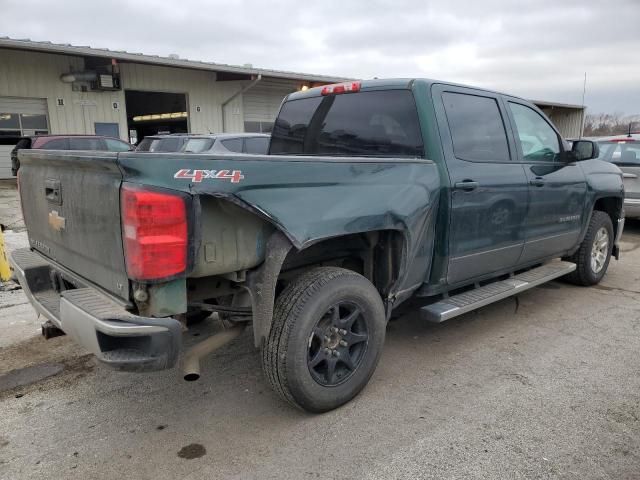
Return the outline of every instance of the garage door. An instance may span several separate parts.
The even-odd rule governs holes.
[[[44,134],[49,133],[47,109],[46,99],[21,98],[13,97],[0,97],[0,178],[11,178],[11,173],[10,168],[11,164],[10,159],[10,153],[18,137],[26,135]],[[3,137],[6,141],[1,141]]]
[[[298,83],[286,80],[264,79],[252,88],[243,94],[243,107],[245,132],[261,132],[270,133],[281,103],[284,97],[298,89]]]

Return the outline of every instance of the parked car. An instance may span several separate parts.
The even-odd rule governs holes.
[[[622,174],[617,166],[597,159],[597,144],[579,139],[569,150],[550,120],[529,101],[490,91],[421,79],[353,81],[293,93],[286,97],[275,122],[268,155],[192,155],[187,157],[135,152],[102,157],[97,163],[91,153],[19,152],[24,161],[20,193],[31,248],[14,251],[10,261],[33,307],[50,321],[43,326],[46,336],[65,332],[113,369],[141,372],[172,368],[182,352],[184,379],[200,378],[200,359],[239,335],[250,324],[255,346],[261,348],[263,371],[273,388],[286,402],[312,412],[324,412],[346,403],[362,390],[375,370],[382,351],[386,325],[394,309],[413,296],[425,304],[420,311],[424,322],[442,322],[562,276],[577,285],[596,285],[606,273],[611,256],[619,257],[618,242],[624,227]],[[190,314],[217,312],[226,328],[182,351],[182,337]]]
[[[270,136],[266,134],[245,133],[247,134],[215,134],[205,135],[183,134],[154,135],[145,137],[137,146],[136,151],[145,152],[218,153],[227,153],[232,152],[254,154],[267,154]]]
[[[637,138],[624,136],[598,142],[600,152],[599,159],[610,162],[616,165],[621,169],[623,173],[625,192],[624,206],[626,218],[640,218],[640,179],[638,178],[640,174],[640,138]]]
[[[129,151],[133,149],[132,145],[119,139],[110,137],[93,135],[37,135],[21,137],[11,152],[12,173],[15,177],[20,166],[18,155],[19,150],[28,149],[71,150],[113,151],[116,152]]]

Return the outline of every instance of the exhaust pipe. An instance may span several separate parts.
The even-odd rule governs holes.
[[[185,353],[183,366],[184,380],[189,381],[197,381],[200,377],[200,360],[233,340],[241,335],[246,326],[246,322],[242,322],[220,332],[204,340],[189,348]]]

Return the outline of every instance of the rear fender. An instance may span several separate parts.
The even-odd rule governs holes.
[[[302,250],[322,240],[345,235],[385,230],[399,231],[405,240],[397,280],[388,295],[416,288],[421,284],[430,265],[433,242],[433,224],[440,194],[440,181],[436,166],[432,161],[423,159],[398,159],[278,156],[122,153],[118,158],[126,181],[181,190],[196,196],[211,196],[224,199],[256,214],[274,226],[277,234],[271,236],[266,247],[266,261],[255,269],[248,282],[255,312],[265,317],[256,328],[256,342],[260,342],[270,328],[276,284],[271,280],[266,291],[263,286],[265,278],[277,278],[284,259],[291,248]],[[254,294],[262,287],[260,295]]]

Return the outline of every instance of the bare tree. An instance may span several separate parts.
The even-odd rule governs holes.
[[[585,118],[584,133],[585,136],[605,136],[626,134],[629,130],[631,124],[631,132],[640,133],[640,114],[626,115],[619,113],[599,113],[595,114],[587,114]]]

